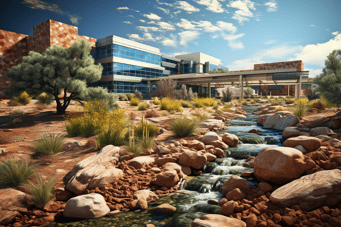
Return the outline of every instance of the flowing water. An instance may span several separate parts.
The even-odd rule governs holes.
[[[108,226],[123,227],[127,226],[132,227],[144,227],[148,224],[153,224],[157,227],[183,227],[190,226],[193,219],[198,218],[208,213],[215,214],[219,214],[221,208],[216,205],[207,204],[208,199],[215,199],[219,201],[224,196],[221,192],[221,188],[226,181],[233,175],[240,176],[240,173],[246,171],[253,171],[253,168],[247,168],[242,166],[249,156],[256,156],[263,148],[271,146],[282,146],[283,139],[281,131],[269,129],[264,129],[255,122],[258,116],[251,113],[256,110],[258,106],[247,106],[243,109],[249,114],[247,118],[238,119],[230,121],[228,129],[218,132],[219,133],[231,133],[237,135],[242,143],[235,147],[226,149],[227,158],[219,158],[212,162],[207,163],[203,169],[203,174],[195,177],[186,183],[185,189],[177,191],[175,194],[166,196],[161,198],[157,201],[148,202],[149,206],[147,210],[139,210],[122,213],[117,214],[111,217],[107,217],[85,220],[76,220],[66,223],[56,223],[56,226]],[[166,215],[162,214],[151,214],[149,210],[164,203],[168,203],[177,208],[175,213]],[[251,186],[255,186],[259,184],[255,178],[246,178]],[[259,134],[251,133],[247,133],[252,129],[256,129]]]

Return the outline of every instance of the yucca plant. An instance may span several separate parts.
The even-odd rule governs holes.
[[[140,143],[138,143],[136,138],[135,135],[133,126],[130,126],[128,130],[129,138],[127,143],[126,144],[125,149],[129,152],[136,154],[134,155],[139,155],[141,151],[142,148]]]
[[[141,144],[142,149],[148,149],[152,147],[154,143],[154,137],[150,137],[149,133],[149,129],[146,127],[144,127],[143,131],[143,135],[140,141],[140,146]]]
[[[0,188],[5,187],[18,186],[24,184],[34,173],[34,167],[32,164],[28,164],[26,163],[22,160],[14,160],[10,159],[10,160],[3,161],[0,165]]]
[[[52,198],[53,189],[54,185],[54,180],[53,178],[49,178],[47,181],[43,180],[39,175],[37,184],[33,184],[32,182],[28,182],[28,183],[26,186],[26,187],[32,196],[32,200],[39,206],[43,206],[49,202]]]
[[[154,137],[156,136],[159,129],[158,127],[144,120],[144,116],[142,116],[142,118],[141,122],[135,129],[135,133],[140,139],[143,135],[143,131],[146,127],[147,128],[149,136],[150,137]]]
[[[195,131],[197,127],[198,123],[196,120],[191,119],[184,117],[180,117],[182,118],[174,118],[171,124],[172,131],[179,137],[186,137],[192,135]]]
[[[51,134],[49,135],[45,134],[39,139],[34,143],[36,143],[36,147],[34,151],[36,153],[44,155],[50,155],[55,154],[59,152],[63,149],[64,141],[64,136],[60,135]]]
[[[97,142],[99,146],[103,147],[107,145],[111,145],[118,146],[122,145],[125,133],[126,133],[126,129],[124,130],[114,130],[114,128],[110,126],[108,129],[99,134],[97,138]]]

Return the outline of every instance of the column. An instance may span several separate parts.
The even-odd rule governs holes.
[[[149,94],[152,93],[152,85],[150,81],[147,82],[147,83],[149,86]]]
[[[286,96],[290,96],[290,84],[288,84],[288,95]]]
[[[298,86],[298,98],[302,97],[301,96],[301,92],[302,82],[302,76],[300,76]]]
[[[298,94],[297,89],[297,83],[295,83],[294,87],[295,85],[295,98],[297,98],[297,92]]]
[[[209,82],[208,85],[208,98],[211,98],[211,87]]]
[[[240,100],[244,99],[243,98],[243,92],[244,94],[243,89],[243,77],[241,74],[239,77],[240,92]]]

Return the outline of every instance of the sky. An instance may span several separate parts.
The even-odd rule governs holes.
[[[171,56],[189,53],[201,52],[220,59],[223,65],[231,70],[253,69],[253,64],[272,62],[299,60],[304,61],[305,69],[310,71],[309,78],[320,74],[327,56],[335,49],[341,49],[340,17],[341,13],[341,0],[197,0],[120,0],[60,0],[56,1],[50,0],[5,0],[0,8],[0,29],[28,35],[32,35],[34,26],[49,19],[76,26],[80,35],[83,35],[98,39],[113,35],[129,39],[159,48],[161,53]]]

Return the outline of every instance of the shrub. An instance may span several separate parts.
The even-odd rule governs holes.
[[[242,101],[241,102],[242,105],[247,105],[249,103],[245,100],[244,100]]]
[[[134,93],[134,94],[137,98],[142,99],[143,97],[142,92],[141,92],[136,89]]]
[[[147,110],[145,109],[149,108],[149,104],[143,101],[139,103],[138,106],[138,110]]]
[[[23,111],[19,109],[15,110],[14,109],[12,113],[17,114],[23,114]]]
[[[282,111],[283,111],[285,110],[281,107],[277,107],[275,110],[275,112]]]
[[[38,103],[43,104],[50,105],[53,101],[53,96],[44,92],[42,93],[37,97],[38,101]]]
[[[134,97],[137,97],[133,94],[127,94],[127,97],[129,101]]]
[[[156,105],[160,105],[162,103],[158,100],[155,100],[152,102]]]
[[[140,101],[140,99],[136,97],[132,97],[130,100],[130,105],[133,106],[138,106],[138,105]]]
[[[210,118],[209,115],[208,115],[205,113],[200,113],[199,111],[195,111],[197,112],[191,114],[194,116],[196,116],[199,122],[206,120]]]
[[[196,120],[191,119],[184,117],[180,118],[174,118],[171,124],[172,131],[179,137],[186,137],[192,135],[195,131],[197,127],[198,123]]]
[[[227,102],[229,103],[224,103],[224,108],[230,108],[236,106],[231,102]]]
[[[175,93],[175,88],[177,84],[178,83],[170,78],[162,78],[161,80],[157,82],[157,91],[158,97],[162,97],[173,98],[175,97],[174,91]]]
[[[183,83],[180,90],[176,90],[175,93],[175,97],[178,99],[187,100],[188,98],[188,93],[186,87],[185,83],[184,85]]]
[[[222,108],[221,110],[225,112],[231,112],[229,108]]]
[[[174,100],[167,98],[163,98],[161,101],[160,106],[160,110],[164,110],[171,111],[173,110],[178,111],[182,111],[181,106],[181,102],[178,100]]]
[[[324,107],[327,108],[332,108],[337,107],[337,104],[332,103],[328,102],[326,98],[322,95],[320,98],[320,100],[321,100]]]
[[[213,106],[215,102],[216,101],[212,98],[195,98],[193,99],[194,103],[194,106],[198,108],[201,108],[205,106]]]
[[[247,96],[249,96],[253,94],[253,89],[251,87],[247,87],[244,91],[244,94]]]
[[[36,140],[35,144],[36,146],[34,152],[39,154],[46,155],[50,155],[55,154],[59,152],[63,149],[64,141],[64,137],[61,135],[49,134],[51,135],[43,135],[40,139]]]
[[[253,100],[249,103],[251,104],[255,104],[256,102],[257,101]]]
[[[295,101],[296,106],[297,105],[305,105],[309,103],[309,100],[306,98],[301,98]]]
[[[276,100],[272,100],[271,103],[272,106],[279,105],[280,102]]]
[[[30,182],[26,185],[26,187],[32,196],[32,200],[39,206],[43,206],[47,204],[52,198],[53,189],[54,185],[54,179],[52,178],[48,179],[46,182],[40,177],[38,177],[38,181],[37,184],[32,184],[34,183]]]
[[[213,109],[216,110],[220,107],[219,106],[216,102],[213,106]]]
[[[293,113],[294,113],[294,115],[300,118],[304,116],[308,109],[308,105],[307,105],[309,101],[309,100],[305,98],[306,99],[300,99],[296,100]]]
[[[190,108],[194,106],[190,103],[192,102],[181,100],[180,103],[181,101],[181,106],[185,108]]]
[[[11,160],[6,160],[1,162],[0,167],[0,187],[9,187],[22,185],[24,183],[34,174],[34,168],[32,164],[28,164],[21,160],[15,161],[17,160],[9,159]]]
[[[145,113],[144,117],[146,118],[159,117],[160,117],[160,115],[158,111],[154,110],[149,110]]]
[[[128,101],[128,99],[127,95],[123,94],[125,95],[121,95],[120,93],[119,98],[119,100],[122,101]]]
[[[126,142],[126,144],[125,149],[129,152],[136,154],[134,155],[139,155],[141,151],[142,148],[140,143],[138,143],[137,139],[134,132],[135,131],[133,127],[130,127],[128,130],[128,142]]]
[[[197,92],[193,93],[192,89],[190,86],[188,93],[188,100],[193,100],[193,99],[198,97],[198,96]]]
[[[21,104],[13,99],[12,99],[8,101],[7,105],[10,106],[18,106]]]
[[[122,130],[117,130],[113,127],[109,127],[109,128],[105,130],[101,133],[98,135],[97,140],[98,146],[103,147],[107,145],[111,145],[118,146],[122,145],[123,141],[126,131],[126,129]]]
[[[135,135],[141,138],[143,137],[144,130],[147,130],[148,132],[148,136],[150,137],[154,137],[156,136],[159,129],[158,127],[144,120],[144,117],[143,117],[140,124],[136,127],[135,128]]]
[[[25,91],[23,92],[18,95],[13,97],[13,102],[18,103],[22,105],[26,105],[31,101],[32,97],[30,97],[28,93]]]
[[[146,126],[145,128],[144,126],[143,133],[142,137],[139,142],[143,150],[144,149],[148,149],[152,147],[154,143],[154,139],[153,135],[152,137],[149,136],[150,132],[149,134],[149,130]]]
[[[295,99],[291,98],[286,98],[285,101],[286,104],[291,104],[295,103]]]

